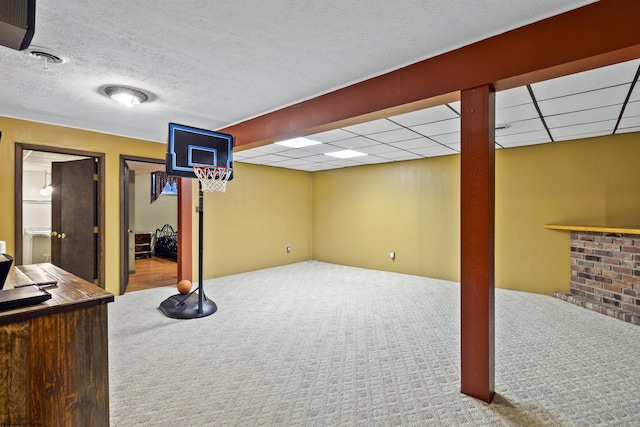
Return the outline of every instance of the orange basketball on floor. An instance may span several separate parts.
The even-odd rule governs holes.
[[[192,282],[188,280],[184,279],[180,281],[179,281],[177,285],[177,288],[180,294],[185,294],[189,293],[192,287]]]

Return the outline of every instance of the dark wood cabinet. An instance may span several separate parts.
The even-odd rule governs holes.
[[[147,258],[151,257],[152,253],[151,238],[152,240],[152,233],[135,233],[135,258],[141,258],[145,257]]]
[[[86,426],[109,427],[109,388],[107,303],[114,301],[115,296],[92,284],[49,263],[14,267],[7,279],[4,289],[10,289],[19,284],[43,282],[55,278],[58,282],[57,287],[47,289],[51,294],[51,299],[41,303],[0,312],[0,409],[0,426]]]

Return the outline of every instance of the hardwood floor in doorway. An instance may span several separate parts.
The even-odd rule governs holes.
[[[177,285],[177,262],[169,259],[157,257],[135,259],[135,274],[130,274],[126,293],[163,286],[172,285]]]

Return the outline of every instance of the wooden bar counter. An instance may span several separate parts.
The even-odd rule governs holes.
[[[58,283],[56,287],[46,289],[53,297],[47,301],[24,307],[0,311],[0,426],[109,426],[109,401],[107,303],[114,301],[113,295],[92,284],[49,263],[13,267],[3,289],[10,289],[19,284],[44,282],[54,278]]]

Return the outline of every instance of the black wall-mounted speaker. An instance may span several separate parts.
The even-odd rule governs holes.
[[[35,6],[36,0],[2,0],[0,3],[0,45],[19,50],[23,50],[29,47],[35,31]]]

